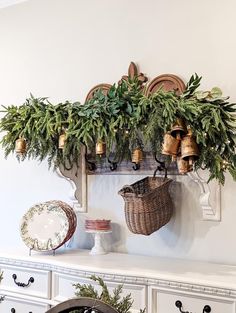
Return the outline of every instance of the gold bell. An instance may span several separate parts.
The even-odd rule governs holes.
[[[96,155],[100,155],[101,156],[105,154],[106,152],[106,144],[102,141],[98,141],[96,144]]]
[[[15,150],[17,154],[24,154],[26,151],[26,140],[24,138],[20,138],[16,140],[15,146]]]
[[[187,130],[186,126],[184,122],[181,118],[178,118],[175,123],[172,127],[171,132],[170,130],[170,134],[174,137],[179,140],[181,140],[182,137],[187,134]]]
[[[132,157],[132,163],[134,163],[139,164],[143,159],[143,153],[141,149],[139,148],[137,148],[133,150]]]
[[[64,149],[66,141],[66,134],[64,133],[59,136],[59,141],[58,145],[59,149]]]
[[[186,160],[188,161],[190,166],[192,166],[195,160],[196,161],[199,157],[199,150],[196,142],[192,134],[191,128],[190,130],[189,128],[188,133],[185,137],[184,136],[181,142],[181,151],[182,159]]]
[[[178,172],[182,175],[187,173],[191,171],[192,171],[192,167],[189,165],[189,161],[187,160],[182,159],[181,154],[179,157],[178,155],[177,162]]]
[[[166,133],[164,136],[164,141],[162,147],[162,154],[176,156],[178,154],[180,143],[180,141],[173,137],[170,133]]]

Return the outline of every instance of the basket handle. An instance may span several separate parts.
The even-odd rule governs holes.
[[[167,169],[164,165],[164,167],[158,166],[154,172],[153,177],[156,177],[156,174],[158,170],[160,171],[164,170],[165,171],[164,180],[167,179]]]
[[[134,189],[131,185],[124,185],[122,189],[118,192],[120,195],[125,195],[126,192],[130,192],[131,190],[131,192],[136,194],[136,193]]]

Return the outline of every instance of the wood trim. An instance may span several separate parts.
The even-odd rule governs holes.
[[[46,313],[68,313],[72,311],[70,310],[81,308],[91,308],[95,309],[96,307],[97,312],[104,313],[118,313],[118,311],[117,311],[109,305],[100,300],[86,297],[80,297],[82,298],[75,299],[71,299],[63,302],[48,310]]]
[[[87,101],[92,98],[95,92],[99,90],[99,89],[103,91],[104,94],[107,94],[108,90],[113,86],[110,84],[103,83],[99,84],[95,86],[91,89],[90,90],[87,95],[85,101]]]
[[[186,87],[184,81],[183,83],[182,79],[175,75],[171,74],[162,74],[162,75],[155,77],[149,84],[145,93],[147,95],[151,94],[158,90],[158,89],[162,87],[165,91],[174,91],[179,95],[183,93]]]

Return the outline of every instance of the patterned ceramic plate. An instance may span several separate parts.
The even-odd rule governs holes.
[[[33,250],[44,251],[52,250],[56,249],[62,245],[68,238],[71,231],[70,219],[66,211],[63,206],[63,202],[59,201],[50,201],[38,204],[30,208],[23,217],[21,223],[20,230],[21,236],[26,246]]]

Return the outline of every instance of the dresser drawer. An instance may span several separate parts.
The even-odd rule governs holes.
[[[93,280],[68,275],[54,272],[52,275],[52,285],[53,283],[52,292],[52,300],[56,301],[61,302],[69,298],[75,297],[75,287],[72,285],[77,283],[84,284],[89,284],[96,286],[98,285],[92,281]],[[144,308],[147,307],[147,300],[146,302],[147,294],[147,289],[145,285],[129,284],[123,283],[123,290],[122,295],[125,296],[130,293],[133,300],[134,300],[132,308],[132,312],[140,312],[140,308]],[[108,287],[109,291],[114,291],[112,290],[121,284],[109,281],[105,281]],[[95,288],[99,290],[99,287]]]
[[[4,290],[16,293],[24,294],[32,296],[50,299],[51,278],[51,274],[49,271],[32,269],[28,268],[11,266],[5,265],[1,265],[1,271],[3,271],[3,279],[0,285],[0,290]]]
[[[204,311],[204,307],[209,306],[211,313],[235,313],[235,305],[233,301],[227,298],[219,297],[212,297],[199,294],[196,295],[191,293],[187,293],[169,292],[152,289],[152,293],[151,298],[152,296],[151,310],[149,310],[153,313],[179,313],[180,309],[176,305],[176,301],[179,301],[178,304],[182,304],[181,310],[194,313],[202,313],[208,310]]]
[[[46,304],[34,301],[30,301],[13,297],[9,296],[5,296],[5,298],[3,302],[1,302],[0,307],[0,312],[5,313],[45,313],[49,308],[50,307]]]

